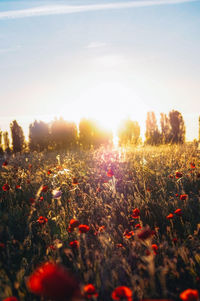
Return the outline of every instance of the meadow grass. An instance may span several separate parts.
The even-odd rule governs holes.
[[[4,164],[5,158],[1,160],[0,196],[0,299],[15,295],[21,300],[40,300],[40,298],[30,293],[25,286],[27,278],[39,264],[49,261],[56,261],[68,268],[77,278],[83,286],[92,282],[100,296],[92,298],[102,301],[111,300],[112,291],[119,286],[127,286],[133,291],[133,300],[140,300],[149,298],[178,300],[181,292],[188,288],[200,289],[200,156],[195,145],[189,145],[109,149],[103,148],[98,150],[55,153],[30,153],[13,155],[6,159],[9,164]],[[77,227],[70,230],[69,223],[72,218],[78,220],[80,224],[89,226],[88,233],[80,233]],[[141,231],[147,231],[148,226],[153,232],[145,239],[141,239]],[[62,195],[55,200],[52,195],[53,190],[61,191]],[[79,241],[79,246],[70,247],[70,241]],[[139,209],[137,218],[133,213],[135,208]],[[38,220],[40,216],[48,220]]]

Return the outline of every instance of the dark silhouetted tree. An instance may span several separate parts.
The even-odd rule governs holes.
[[[118,130],[119,145],[133,144],[136,145],[140,142],[140,127],[137,121],[133,121],[129,119],[123,121],[122,122]]]
[[[16,152],[22,152],[25,146],[25,140],[23,131],[21,125],[20,127],[15,119],[10,125],[12,139],[12,143],[13,151]]]
[[[75,123],[66,121],[62,118],[58,119],[60,120],[54,120],[52,124],[51,125],[51,140],[53,148],[58,149],[70,149],[74,148],[77,144],[77,135],[78,135],[77,131],[77,127]]]
[[[36,150],[37,151],[42,151],[47,150],[51,142],[51,139],[49,131],[49,125],[46,123],[42,121],[34,121],[34,123],[30,124],[29,129],[29,149],[32,151]]]
[[[2,134],[3,134],[1,130],[0,132],[0,155],[4,154],[3,153],[2,139]]]
[[[8,136],[8,132],[6,131],[7,132],[3,132],[4,145],[4,149],[6,153],[10,154],[11,153],[10,144],[9,137]]]
[[[161,135],[158,129],[158,127],[156,117],[154,112],[147,112],[146,127],[146,131],[145,136],[146,138],[145,143],[148,144],[153,145],[157,145],[159,144],[161,139]]]
[[[171,130],[171,128],[170,121],[167,115],[163,113],[159,114],[161,115],[160,119],[161,131],[161,143],[165,144],[170,143],[171,135],[170,136]]]
[[[169,119],[171,127],[170,139],[171,143],[184,143],[185,141],[185,126],[183,118],[180,112],[173,110],[170,112],[169,113]]]

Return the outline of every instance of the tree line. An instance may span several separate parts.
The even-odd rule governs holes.
[[[60,150],[64,149],[68,150],[78,148],[86,149],[97,148],[102,145],[107,146],[111,146],[113,143],[113,133],[107,130],[103,130],[94,120],[83,118],[80,122],[78,127],[75,122],[70,122],[60,118],[48,123],[41,121],[34,121],[29,127],[29,140],[27,144],[22,128],[15,119],[10,125],[12,143],[12,147],[10,144],[8,133],[0,131],[0,152],[21,152],[26,149],[40,152],[46,150]],[[161,112],[160,117],[160,129],[154,112],[147,112],[145,139],[144,144],[151,145],[182,143],[185,143],[185,124],[182,116],[180,112],[173,110],[167,115]],[[121,122],[117,133],[119,146],[130,144],[131,145],[137,145],[142,143],[139,123],[130,119],[126,119]]]

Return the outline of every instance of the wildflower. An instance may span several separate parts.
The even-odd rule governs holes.
[[[18,188],[20,191],[21,187],[20,185],[16,185],[15,187],[18,191]]]
[[[45,298],[56,300],[67,300],[71,299],[80,295],[79,285],[72,275],[68,273],[68,271],[63,267],[59,265],[52,263],[48,262],[43,264],[32,273],[28,280],[26,284],[30,292],[34,293]]]
[[[91,228],[87,225],[82,224],[80,225],[79,225],[78,229],[79,227],[79,232],[82,233],[87,233],[90,229]]]
[[[196,166],[195,165],[195,164],[196,163],[191,162],[190,165],[193,170]]]
[[[6,160],[5,160],[2,165],[4,167],[6,167],[8,165],[8,161]]]
[[[130,230],[126,229],[123,234],[127,239],[130,239],[133,235],[134,237],[134,232],[132,231],[128,231]]]
[[[80,223],[79,222],[79,221],[75,219],[71,219],[69,223],[69,226],[73,228],[74,228],[78,227]]]
[[[183,175],[181,172],[176,171],[176,178],[181,178]]]
[[[5,248],[5,244],[1,242],[0,243],[0,249],[3,248],[1,249]]]
[[[72,181],[72,185],[78,185],[79,184],[77,178],[75,177],[73,177]]]
[[[178,237],[177,239],[176,237],[171,240],[175,243],[178,241]]]
[[[39,200],[42,201],[44,200],[44,197],[42,195]]]
[[[174,195],[177,197],[180,195],[177,193]]]
[[[97,293],[96,289],[93,284],[88,284],[84,286],[83,291],[85,297],[87,298],[98,297],[98,293]]]
[[[186,301],[197,301],[199,296],[198,291],[193,289],[188,289],[184,291],[179,295],[179,296],[181,300]]]
[[[186,200],[188,196],[187,194],[182,194],[184,195],[180,195],[180,200]]]
[[[174,177],[171,173],[169,176],[170,179],[173,179]]]
[[[47,192],[48,188],[48,187],[49,186],[45,185],[43,186],[41,191],[43,192]]]
[[[46,224],[48,220],[46,217],[40,216],[37,221],[40,223],[38,224]]]
[[[151,230],[150,227],[146,226],[148,227],[142,229],[137,233],[137,237],[140,239],[145,240],[149,238],[155,234],[155,231]]]
[[[114,291],[113,291],[111,296],[113,300],[119,300],[124,299],[122,300],[132,301],[132,292],[128,287],[124,286],[120,286],[116,288],[115,287]]]
[[[48,170],[47,173],[49,175],[53,172],[50,170]]]
[[[112,170],[113,169],[109,169],[107,172],[107,176],[110,177],[114,176],[114,174]]]
[[[4,301],[18,301],[18,298],[17,298],[13,296],[11,297],[9,297],[5,299],[2,300]]]
[[[7,183],[2,186],[3,191],[7,191],[11,188],[10,187]]]
[[[158,254],[158,246],[156,244],[152,244],[152,248],[155,255]]]
[[[176,209],[174,212],[176,215],[181,216],[182,216],[182,210],[180,209]]]
[[[69,244],[72,248],[73,249],[78,249],[79,245],[79,241],[75,240],[73,242],[72,240]]]
[[[117,246],[115,247],[120,248],[124,248],[124,246],[120,243],[119,243],[115,245]]]
[[[130,216],[133,218],[139,218],[140,214],[140,210],[137,208],[136,207],[133,211],[133,214]]]
[[[57,190],[53,190],[52,193],[53,198],[56,199],[60,197],[61,197],[62,193],[62,191]]]
[[[142,228],[140,224],[139,223],[135,225],[136,230],[137,229],[141,229]]]
[[[174,215],[171,213],[167,216],[165,217],[168,219],[173,219]]]

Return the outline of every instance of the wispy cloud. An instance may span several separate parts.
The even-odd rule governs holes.
[[[160,5],[166,5],[193,2],[200,1],[198,0],[138,0],[134,1],[113,3],[98,4],[82,5],[54,5],[42,6],[28,9],[16,10],[11,10],[0,12],[0,20],[12,18],[12,19],[30,17],[43,16],[63,14],[67,14],[85,12],[103,10],[117,9],[130,8],[142,7]]]
[[[2,48],[0,48],[0,54],[11,52],[13,52],[18,51],[21,47],[22,46],[18,45],[16,47]]]

